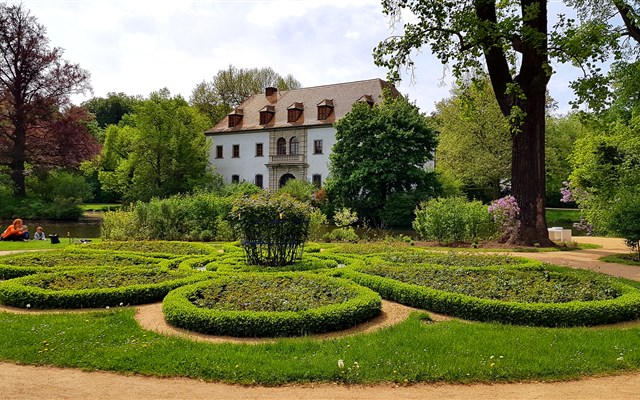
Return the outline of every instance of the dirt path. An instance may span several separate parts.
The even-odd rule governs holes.
[[[640,388],[640,374],[621,375],[610,377],[588,378],[572,382],[457,385],[439,384],[435,385],[423,384],[397,387],[391,384],[373,386],[322,384],[296,385],[272,388],[258,387],[246,387],[179,378],[158,378],[135,375],[131,376],[105,372],[86,372],[75,369],[15,365],[7,363],[0,363],[0,399],[94,399],[98,400],[139,399],[368,399],[546,399],[554,400],[583,399],[607,399],[634,400],[639,398]],[[632,279],[640,280],[640,268],[599,262],[598,258],[609,254],[627,252],[622,240],[605,238],[579,238],[573,239],[580,242],[601,244],[604,248],[571,252],[529,253],[521,255],[543,261],[576,268],[581,267]],[[179,331],[173,332],[158,319],[158,304],[138,308],[137,319],[145,329],[158,330],[164,334],[186,334]],[[364,329],[375,329],[379,325],[395,323],[395,317],[382,315],[381,320]],[[401,314],[411,310],[407,310],[386,308],[388,314],[395,311]],[[386,307],[394,307],[393,302]]]

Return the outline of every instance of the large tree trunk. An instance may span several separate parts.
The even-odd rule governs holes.
[[[526,92],[526,101],[521,106],[526,113],[525,119],[518,132],[512,134],[512,194],[516,199],[520,208],[519,226],[508,240],[509,243],[530,246],[537,245],[545,247],[554,246],[553,242],[549,240],[545,216],[545,199],[546,195],[545,174],[545,104],[546,98],[545,91],[546,85]]]

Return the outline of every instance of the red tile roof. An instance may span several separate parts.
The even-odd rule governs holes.
[[[383,89],[388,88],[395,97],[400,95],[396,88],[380,78],[353,82],[335,84],[284,91],[279,91],[268,97],[263,93],[253,95],[240,105],[237,109],[242,111],[243,119],[234,127],[228,127],[228,116],[204,133],[212,134],[291,127],[331,125],[350,111],[354,103],[371,99],[376,103],[380,103]],[[294,122],[288,123],[288,109],[296,103],[302,103],[304,110],[303,115]],[[274,106],[276,115],[265,125],[260,125],[260,110],[272,109],[266,106]],[[318,105],[329,105],[333,103],[333,111],[326,120],[318,120]]]

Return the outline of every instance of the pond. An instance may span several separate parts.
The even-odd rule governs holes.
[[[77,222],[65,221],[31,220],[26,220],[25,218],[24,223],[28,226],[30,235],[33,237],[37,227],[42,227],[46,235],[57,234],[60,239],[69,238],[79,239],[84,238],[96,238],[100,237],[101,229],[101,219],[88,219]],[[5,220],[1,220],[0,222],[3,229],[13,221]]]

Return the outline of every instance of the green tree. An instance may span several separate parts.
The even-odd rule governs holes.
[[[452,96],[436,104],[435,119],[439,130],[437,151],[436,149],[438,170],[446,170],[454,179],[462,181],[465,185],[465,190],[470,197],[485,200],[492,200],[501,197],[501,184],[508,183],[511,177],[511,149],[508,120],[501,113],[488,79],[478,81],[468,80],[459,82],[452,92]]]
[[[143,101],[135,107],[130,119],[131,126],[110,126],[107,131],[104,149],[101,158],[102,171],[99,176],[105,189],[119,191],[126,201],[141,200],[145,201],[155,197],[163,198],[174,194],[188,192],[196,188],[205,186],[211,177],[208,168],[208,154],[210,146],[202,133],[208,126],[207,119],[189,106],[181,96],[172,97],[167,89],[150,94],[149,99]]]
[[[572,170],[571,159],[575,142],[579,138],[585,135],[586,129],[580,119],[579,115],[574,113],[564,116],[551,116],[547,118],[546,127],[545,143],[546,151],[546,183],[547,205],[552,207],[567,206],[561,202],[561,189],[564,185],[563,182],[568,181]]]
[[[512,180],[512,192],[520,207],[520,225],[510,239],[511,243],[550,246],[545,218],[545,115],[547,84],[552,74],[550,60],[553,56],[562,62],[569,61],[580,63],[589,77],[599,77],[597,62],[605,57],[608,50],[617,44],[617,35],[609,36],[602,34],[608,31],[603,21],[595,21],[577,28],[571,20],[561,15],[552,32],[547,27],[547,0],[496,1],[488,0],[463,1],[459,0],[383,0],[384,12],[397,20],[405,7],[417,17],[417,22],[404,24],[403,34],[383,41],[374,52],[377,64],[389,68],[392,80],[399,79],[399,68],[405,65],[412,66],[411,53],[426,44],[443,63],[453,63],[453,73],[459,78],[469,71],[481,71],[486,66],[497,101],[503,115],[509,119],[512,150],[511,174]]]
[[[328,183],[328,190],[332,199],[340,207],[348,207],[356,211],[363,221],[376,225],[383,223],[381,215],[390,196],[410,194],[414,197],[413,210],[419,201],[426,196],[434,193],[436,184],[434,172],[426,171],[423,165],[431,159],[436,142],[434,131],[428,125],[427,118],[420,114],[419,110],[402,97],[384,99],[382,104],[371,107],[365,103],[357,103],[350,112],[336,123],[336,143],[332,149],[330,171],[331,178]]]
[[[190,104],[209,117],[213,124],[217,123],[228,113],[252,95],[262,92],[267,87],[274,87],[280,90],[291,90],[303,87],[292,75],[282,76],[269,67],[263,68],[238,68],[231,65],[226,69],[220,70],[210,82],[204,81],[198,84],[194,89],[190,98]]]
[[[123,116],[132,112],[134,108],[142,99],[140,96],[132,96],[122,93],[109,92],[106,97],[94,97],[82,103],[82,106],[94,115],[97,123],[100,128],[104,129],[109,125],[116,125],[122,120]]]

